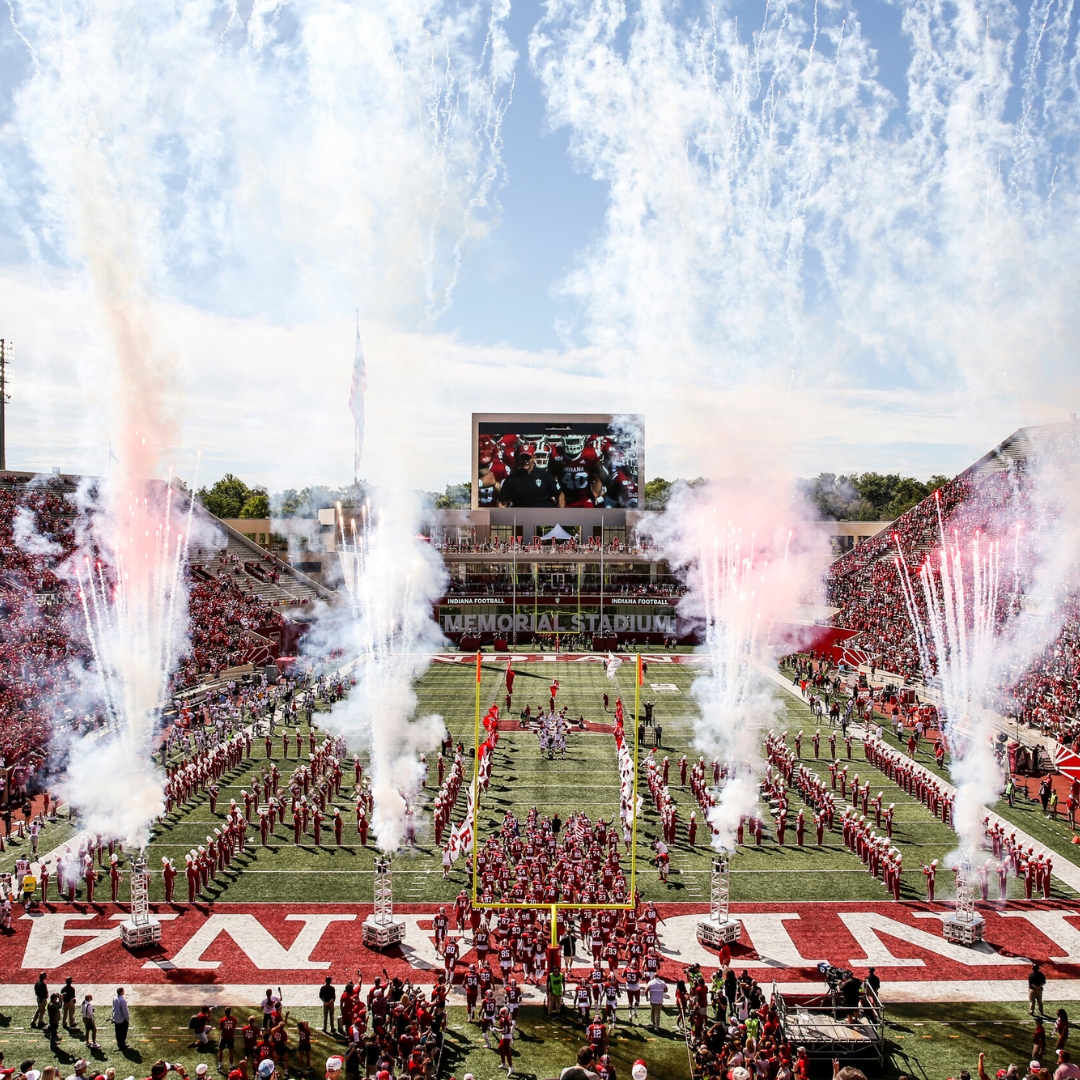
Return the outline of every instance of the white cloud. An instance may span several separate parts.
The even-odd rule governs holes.
[[[779,450],[796,474],[857,468],[908,469],[919,475],[961,469],[1023,423],[1062,418],[1060,408],[1024,409],[1004,398],[976,410],[964,394],[827,389],[819,393],[789,391],[768,383],[725,388],[688,386],[673,373],[659,371],[646,392],[617,368],[606,369],[597,349],[538,354],[506,347],[475,347],[450,335],[405,331],[383,322],[362,322],[368,366],[368,428],[363,473],[374,481],[435,489],[468,476],[470,412],[537,410],[645,412],[648,474],[686,477],[713,473],[718,455],[741,455],[748,471]],[[281,327],[256,319],[229,319],[185,305],[159,303],[152,317],[176,362],[177,438],[165,457],[188,480],[201,450],[203,480],[231,471],[276,489],[319,482],[341,484],[351,479],[351,420],[347,403],[351,375],[352,317]],[[0,274],[0,322],[17,344],[13,402],[8,411],[9,466],[15,468],[102,473],[107,467],[113,385],[107,330],[85,288],[71,280],[53,283]]]

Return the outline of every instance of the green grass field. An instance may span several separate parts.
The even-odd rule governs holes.
[[[890,1080],[905,1074],[915,1080],[945,1080],[967,1067],[974,1075],[980,1051],[986,1054],[986,1070],[991,1075],[1014,1061],[1024,1071],[1031,1054],[1032,1023],[1023,1004],[971,1005],[953,1004],[928,1010],[916,1004],[890,1007],[890,1053],[880,1077]],[[153,1060],[181,1061],[192,1076],[199,1061],[215,1067],[215,1052],[193,1050],[187,1024],[191,1008],[133,1007],[127,1054],[117,1050],[105,1009],[99,1009],[99,1050],[88,1054],[78,1031],[65,1032],[58,1054],[51,1054],[46,1036],[29,1028],[33,1009],[12,1009],[0,1016],[0,1048],[9,1066],[31,1057],[40,1069],[46,1063],[60,1064],[64,1076],[77,1059],[84,1056],[100,1071],[113,1066],[118,1078],[147,1076]],[[539,1006],[522,1008],[515,1048],[515,1074],[529,1080],[557,1077],[584,1042],[581,1026],[565,1013],[560,1021],[547,1018]],[[650,1076],[664,1080],[684,1080],[689,1074],[685,1046],[676,1032],[673,1009],[665,1013],[664,1030],[657,1035],[638,1025],[621,1025],[609,1047],[620,1077],[628,1076],[631,1064],[640,1056],[650,1063]],[[450,1007],[442,1075],[459,1077],[471,1070],[479,1080],[501,1078],[496,1052],[484,1048],[477,1025],[467,1022],[463,1007]],[[306,1019],[313,1027],[312,1069],[308,1073],[293,1056],[291,1075],[320,1077],[326,1056],[342,1051],[342,1039],[321,1033],[321,1012],[313,1008],[290,1009],[292,1021]],[[1053,1012],[1057,1003],[1047,1003],[1048,1011]]]
[[[332,829],[324,829],[321,849],[310,840],[294,846],[291,827],[281,828],[269,848],[261,848],[257,828],[249,832],[249,852],[211,887],[210,897],[229,902],[371,902],[374,847],[361,848],[354,824],[351,770],[346,770],[346,786],[338,803],[346,820],[344,846],[335,847]],[[573,734],[565,759],[542,759],[535,736],[526,732],[503,732],[494,759],[491,785],[481,804],[480,835],[498,826],[507,808],[522,817],[533,804],[546,812],[579,808],[610,819],[618,810],[615,740],[603,733]],[[989,1067],[1028,1061],[1030,1030],[1023,1005],[892,1007],[891,1062],[884,1073],[938,1080],[965,1066],[974,1072],[979,1049],[987,1050]],[[643,697],[655,701],[655,717],[663,724],[663,753],[671,759],[670,786],[679,806],[680,835],[672,854],[671,880],[665,887],[649,860],[659,823],[649,801],[639,824],[636,866],[638,887],[646,899],[688,902],[708,901],[710,850],[686,844],[686,820],[695,803],[689,790],[678,787],[678,756],[698,757],[692,745],[696,706],[689,688],[698,671],[684,665],[655,665],[646,676]],[[733,901],[886,900],[884,889],[834,834],[820,847],[795,848],[793,829],[781,850],[767,832],[762,848],[743,847],[731,862]],[[612,722],[615,695],[622,693],[629,717],[634,699],[631,664],[621,668],[618,687],[606,678],[602,664],[518,664],[513,708],[545,706],[551,677],[560,679],[559,705],[568,705],[570,716]],[[894,841],[904,855],[903,896],[918,900],[924,896],[920,863],[945,856],[956,843],[953,832],[860,759],[857,743],[851,766],[896,805]],[[149,855],[152,868],[164,853],[181,862],[185,852],[203,841],[266,760],[261,741],[255,741],[252,760],[222,782],[216,816],[203,795],[171,815],[155,831]],[[418,685],[419,712],[442,714],[456,742],[475,745],[474,674],[471,665],[433,664]],[[445,882],[429,827],[413,850],[395,857],[395,899],[407,902],[446,902],[472,882],[464,859]],[[582,1035],[577,1024],[550,1022],[539,1009],[524,1009],[518,1049],[521,1076],[550,1077],[570,1062]],[[184,1033],[189,1010],[137,1008],[132,1042],[138,1056],[128,1069],[116,1060],[120,1078],[160,1055],[194,1064]],[[658,1062],[651,1075],[678,1080],[688,1075],[684,1045],[669,1033],[658,1038],[637,1027],[624,1029],[613,1048],[621,1077],[638,1055]],[[451,1013],[445,1076],[473,1070],[479,1080],[498,1075],[496,1054],[485,1049],[476,1030],[456,1007]],[[1047,822],[1033,802],[996,810],[1066,857],[1076,857],[1067,822]],[[49,1056],[41,1036],[26,1029],[29,1018],[16,1009],[5,1027],[0,1020],[0,1045],[10,1062],[24,1056]],[[827,775],[827,759],[813,760],[809,736],[817,724],[803,703],[783,694],[780,723],[804,732],[803,761]],[[504,696],[502,665],[484,668],[482,707]],[[43,834],[42,851],[66,840],[71,827],[61,819]],[[435,753],[430,753],[426,807],[436,792]],[[285,782],[297,762],[275,757]],[[1054,896],[1071,899],[1075,894],[1054,882]],[[460,821],[466,805],[463,789],[453,818]],[[2,870],[15,858],[14,845],[0,860]],[[79,1049],[68,1039],[65,1062]],[[605,718],[602,700],[606,691],[612,706]],[[156,877],[154,899],[162,899],[160,877]],[[948,892],[949,875],[942,876],[940,894]],[[281,755],[281,739],[274,739],[273,754]],[[793,813],[802,805],[795,793]]]
[[[251,830],[249,852],[210,888],[212,898],[233,902],[371,900],[374,847],[361,848],[355,828],[351,794],[345,788],[338,803],[347,822],[343,847],[334,846],[332,830],[324,828],[321,849],[309,837],[297,847],[290,827],[279,826],[269,849],[259,846],[257,830]],[[542,760],[535,735],[503,731],[493,760],[492,783],[481,804],[481,836],[498,825],[507,809],[523,815],[533,804],[544,810],[579,808],[610,819],[617,811],[617,778],[614,739],[601,733],[574,733],[565,759]],[[671,759],[671,789],[679,808],[680,830],[668,886],[662,885],[649,861],[660,823],[648,804],[639,824],[636,866],[638,887],[647,900],[707,901],[710,854],[706,846],[689,847],[684,826],[695,804],[690,790],[679,788],[676,761],[683,752],[696,759],[692,745],[695,704],[689,690],[695,672],[687,666],[672,665],[646,676],[645,694],[656,702],[655,715],[663,724],[663,753]],[[795,848],[792,829],[782,850],[767,831],[762,848],[743,847],[732,862],[732,899],[738,901],[791,901],[803,899],[884,899],[884,888],[867,874],[859,858],[844,848],[837,834],[826,835],[823,847]],[[883,790],[885,803],[896,803],[894,839],[904,856],[903,896],[911,899],[923,896],[923,877],[918,863],[942,858],[954,845],[954,833],[919,804],[861,761],[856,746],[851,769],[872,778],[873,791]],[[519,665],[514,708],[545,703],[550,677],[560,679],[559,703],[568,705],[570,716],[613,721],[615,688],[600,664]],[[251,772],[266,765],[263,746],[256,742],[252,762],[223,782],[216,817],[210,814],[208,800],[202,796],[170,816],[155,833],[150,853],[152,867],[163,853],[181,861],[185,852],[202,842],[225,815],[229,800],[250,784]],[[417,847],[395,859],[396,896],[408,902],[448,901],[471,882],[468,865],[461,859],[448,881],[443,879],[440,858],[429,829],[420,836]],[[474,676],[469,666],[434,665],[419,683],[420,711],[442,714],[455,740],[474,746]],[[785,695],[783,721],[791,730],[803,730],[805,763],[827,774],[827,759],[814,760],[808,741],[813,719],[805,705]],[[500,696],[502,667],[485,674],[484,705]],[[1044,819],[1027,807],[1011,812],[1018,825],[1034,827]],[[1046,825],[1065,856],[1075,852],[1063,828]],[[433,753],[424,805],[432,801],[437,787]],[[285,779],[296,761],[274,756]],[[621,690],[632,703],[632,677],[626,674]],[[458,799],[456,820],[465,814],[465,789]],[[602,701],[605,691],[611,696],[611,709],[605,718]],[[1055,882],[1055,896],[1073,895]],[[280,740],[275,740],[273,754],[280,755]],[[675,689],[653,690],[652,683]]]
[[[31,1057],[40,1069],[46,1062],[59,1064],[65,1076],[80,1056],[100,1071],[113,1066],[119,1079],[148,1076],[152,1062],[159,1059],[182,1063],[193,1078],[196,1065],[205,1061],[215,1073],[217,1056],[212,1044],[209,1050],[192,1049],[188,1022],[192,1008],[136,1007],[132,1009],[127,1053],[118,1051],[106,1009],[99,1009],[98,1051],[87,1051],[80,1030],[64,1031],[58,1054],[50,1052],[46,1035],[29,1028],[33,1009],[14,1009],[0,1017],[0,1049],[10,1065]],[[547,1080],[572,1063],[579,1047],[585,1044],[583,1028],[568,1012],[559,1018],[547,1018],[541,1006],[525,1006],[521,1010],[515,1048],[515,1074],[526,1080]],[[685,1043],[675,1030],[675,1010],[666,1012],[663,1031],[654,1033],[639,1025],[620,1025],[608,1047],[619,1076],[629,1076],[633,1061],[643,1057],[650,1063],[650,1077],[679,1080],[689,1074]],[[479,1080],[506,1076],[498,1068],[498,1055],[484,1046],[478,1026],[467,1021],[464,1007],[449,1008],[442,1075],[459,1077],[471,1070]],[[321,1032],[321,1011],[313,1008],[290,1009],[290,1043],[296,1045],[294,1022],[305,1019],[312,1025],[313,1041],[310,1071],[292,1053],[290,1057],[290,1075],[322,1078],[324,1061],[331,1054],[343,1052],[344,1039]]]

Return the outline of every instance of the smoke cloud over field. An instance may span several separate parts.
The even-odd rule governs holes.
[[[0,118],[5,140],[0,179],[5,205],[3,241],[43,267],[82,275],[90,287],[114,368],[99,374],[115,406],[111,431],[116,464],[86,518],[85,559],[73,568],[84,595],[98,687],[119,727],[115,738],[82,741],[72,748],[68,787],[91,827],[138,845],[161,806],[161,778],[148,763],[149,744],[168,678],[186,638],[186,599],[179,575],[186,538],[176,530],[160,479],[177,440],[177,362],[153,320],[156,303],[179,300],[227,315],[308,318],[360,305],[367,314],[433,318],[451,302],[462,256],[491,220],[502,175],[500,127],[516,61],[501,26],[509,10],[505,3],[285,3],[247,7],[205,0],[179,5],[11,2],[8,44],[22,70]],[[381,506],[366,557],[381,570],[356,629],[373,675],[361,675],[355,710],[374,726],[375,833],[385,847],[397,842],[399,790],[412,790],[416,743],[431,740],[394,725],[410,708],[411,650],[424,640],[412,620],[430,599],[431,565],[406,553],[416,526],[391,502]],[[121,799],[114,782],[122,774],[126,790]],[[398,643],[407,655],[387,658]]]
[[[509,5],[411,0],[397,4],[314,2],[243,6],[211,0],[175,5],[73,3],[60,8],[42,0],[12,0],[11,53],[24,67],[7,117],[9,145],[0,173],[8,201],[10,237],[47,264],[83,268],[98,252],[97,219],[81,213],[87,198],[105,213],[101,234],[119,213],[130,219],[125,256],[116,273],[149,281],[155,294],[236,316],[267,314],[280,321],[361,307],[365,314],[435,315],[450,303],[462,256],[489,225],[502,177],[500,128],[516,59],[502,29]]]
[[[1080,141],[1076,140],[1076,23],[1070,4],[968,0],[946,7],[924,0],[903,5],[902,38],[887,45],[911,56],[903,79],[885,80],[856,3],[802,0],[759,6],[552,0],[531,39],[531,61],[543,84],[551,125],[568,131],[577,167],[609,187],[605,228],[562,285],[581,308],[580,336],[621,358],[647,394],[649,382],[691,389],[740,384],[771,386],[756,404],[759,415],[777,408],[776,388],[952,388],[1056,403],[1056,391],[1072,395],[1080,312],[1071,295],[1080,265]],[[749,431],[755,416],[729,418]]]
[[[334,645],[357,657],[351,672],[357,683],[324,721],[354,744],[368,748],[373,806],[371,826],[380,850],[392,853],[402,846],[411,824],[410,807],[420,792],[425,772],[418,756],[436,748],[446,732],[441,715],[432,714],[413,719],[417,704],[414,682],[429,664],[429,654],[444,642],[432,615],[433,605],[446,586],[446,573],[439,555],[417,536],[422,517],[415,494],[399,489],[377,489],[372,510],[355,534],[347,533],[344,540],[350,605],[327,613],[304,646],[315,655]]]
[[[656,539],[675,566],[682,567],[689,589],[679,608],[682,616],[701,625],[711,669],[692,684],[700,710],[694,726],[694,745],[708,761],[717,758],[730,764],[733,773],[708,816],[717,848],[733,851],[740,819],[757,813],[761,736],[784,710],[773,688],[758,666],[774,664],[780,651],[797,644],[786,635],[795,607],[814,586],[821,560],[821,535],[811,527],[793,487],[777,482],[732,481],[678,490],[659,524]]]

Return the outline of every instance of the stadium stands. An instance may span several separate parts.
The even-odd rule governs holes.
[[[858,632],[846,645],[849,653],[862,653],[857,658],[908,681],[923,677],[915,640],[901,590],[896,557],[899,550],[914,573],[929,555],[940,548],[942,535],[966,541],[977,533],[1006,542],[1008,551],[1021,547],[1015,533],[1039,524],[1031,499],[1031,482],[1028,465],[1034,454],[1051,453],[1073,462],[1079,449],[1072,425],[1056,425],[1046,428],[1021,430],[884,530],[834,562],[827,575],[828,601],[840,610],[832,619],[833,625]],[[1009,672],[1003,685],[997,688],[999,709],[1054,737],[1069,736],[1076,723],[1078,681],[1080,671],[1080,578],[1065,581],[1067,596],[1064,624],[1058,636],[1026,670]],[[1032,582],[1024,569],[1022,552],[1018,579],[1009,561],[1009,587],[1004,589],[998,617],[1004,617],[1010,604],[1022,605]],[[917,583],[914,595],[921,610],[925,604]]]
[[[75,730],[104,723],[103,715],[89,715],[72,696],[71,666],[87,662],[88,650],[75,589],[62,575],[62,566],[76,551],[76,478],[7,473],[0,477],[0,755],[9,769],[18,763],[32,766],[44,758],[58,718],[63,718]],[[217,533],[218,543],[191,549],[189,568],[191,631],[191,652],[181,661],[173,689],[181,690],[228,666],[271,660],[288,612],[331,595],[245,538],[226,529],[197,507],[195,512],[204,517],[202,535]]]

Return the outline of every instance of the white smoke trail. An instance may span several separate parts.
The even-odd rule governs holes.
[[[517,58],[502,30],[509,4],[434,0],[270,2],[246,6],[212,0],[170,5],[72,3],[60,8],[43,0],[10,0],[9,55],[24,59],[25,69],[4,116],[10,136],[0,171],[10,234],[47,265],[81,266],[94,247],[74,212],[84,194],[87,153],[98,153],[116,179],[142,244],[156,293],[230,315],[302,319],[361,306],[368,315],[438,315],[451,301],[461,259],[497,211],[495,196],[502,183],[501,126]]]
[[[770,683],[760,673],[756,665],[774,663],[784,640],[777,624],[790,619],[795,606],[814,579],[817,561],[812,557],[819,542],[816,532],[802,528],[805,516],[791,491],[765,485],[714,485],[678,491],[658,527],[657,538],[674,565],[683,566],[689,590],[679,607],[681,615],[702,625],[710,671],[694,681],[693,691],[701,709],[695,721],[694,745],[704,756],[728,761],[735,769],[708,818],[715,831],[714,843],[721,850],[734,850],[739,820],[756,812],[761,738],[765,729],[779,717],[783,708]]]
[[[408,827],[408,810],[418,797],[424,774],[418,755],[435,748],[446,732],[441,715],[431,714],[412,720],[418,703],[413,683],[429,664],[429,654],[444,642],[433,616],[433,605],[445,588],[446,575],[440,555],[418,537],[422,516],[417,494],[397,488],[378,490],[365,528],[358,532],[351,612],[331,611],[306,646],[318,653],[324,639],[351,649],[358,658],[352,672],[357,682],[346,698],[336,704],[326,721],[327,726],[369,749],[373,809],[371,827],[380,850],[391,853],[401,847]]]
[[[130,839],[144,837],[144,825],[108,817],[122,797],[104,779],[130,774],[135,817],[148,821],[160,805],[160,778],[138,773],[159,691],[175,652],[150,632],[166,596],[161,573],[176,547],[155,539],[152,477],[161,475],[166,447],[176,444],[171,415],[173,364],[149,315],[161,298],[178,299],[230,315],[308,318],[360,304],[370,314],[436,317],[450,303],[463,253],[493,218],[502,175],[500,130],[516,59],[502,28],[509,5],[412,0],[390,5],[374,2],[257,3],[249,8],[207,0],[175,5],[73,3],[62,7],[36,0],[10,0],[5,42],[26,67],[0,117],[7,137],[0,173],[8,230],[28,256],[46,266],[84,272],[93,288],[118,366],[112,383],[119,470],[102,492],[104,504],[92,517],[89,548],[122,577],[126,633],[147,630],[146,649],[121,658],[110,646],[111,630],[102,630],[97,666],[107,681],[115,671],[121,681],[126,742],[81,744],[73,750],[70,790],[89,816]],[[424,574],[408,579],[414,524],[391,503],[382,508],[369,563],[386,571],[366,582],[373,606],[358,622],[359,645],[373,659],[355,697],[368,725],[375,709],[382,721],[372,727],[377,836],[388,849],[398,843],[395,791],[412,789],[418,729],[398,730],[395,719],[411,714],[411,650],[426,638],[413,622],[430,590]],[[186,608],[178,589],[165,633],[177,645]]]
[[[951,861],[972,861],[983,844],[985,809],[999,799],[1004,780],[993,750],[998,729],[995,712],[1001,705],[1001,692],[1014,684],[1039,651],[1058,636],[1067,611],[1066,602],[1076,586],[1078,544],[1075,523],[1080,493],[1075,468],[1045,456],[1011,478],[1010,491],[991,508],[984,532],[962,534],[940,518],[939,543],[914,574],[901,550],[895,558],[906,611],[914,633],[921,668],[939,692],[948,733],[951,776],[957,788],[953,822],[961,842]]]
[[[1009,392],[1057,405],[1055,390],[1070,393],[1080,313],[1071,296],[1080,258],[1080,140],[1076,140],[1076,26],[1073,5],[1047,0],[1024,7],[1009,0],[963,0],[946,8],[929,0],[904,5],[902,44],[912,54],[903,97],[894,96],[878,73],[877,54],[859,22],[858,5],[836,0],[785,0],[767,5],[760,26],[739,21],[741,6],[551,0],[531,40],[531,59],[544,87],[552,126],[567,128],[579,169],[609,186],[605,231],[562,284],[581,305],[583,338],[625,358],[645,392],[673,377],[686,387],[789,384],[799,390],[860,386]],[[760,412],[775,409],[776,393],[760,397]]]

